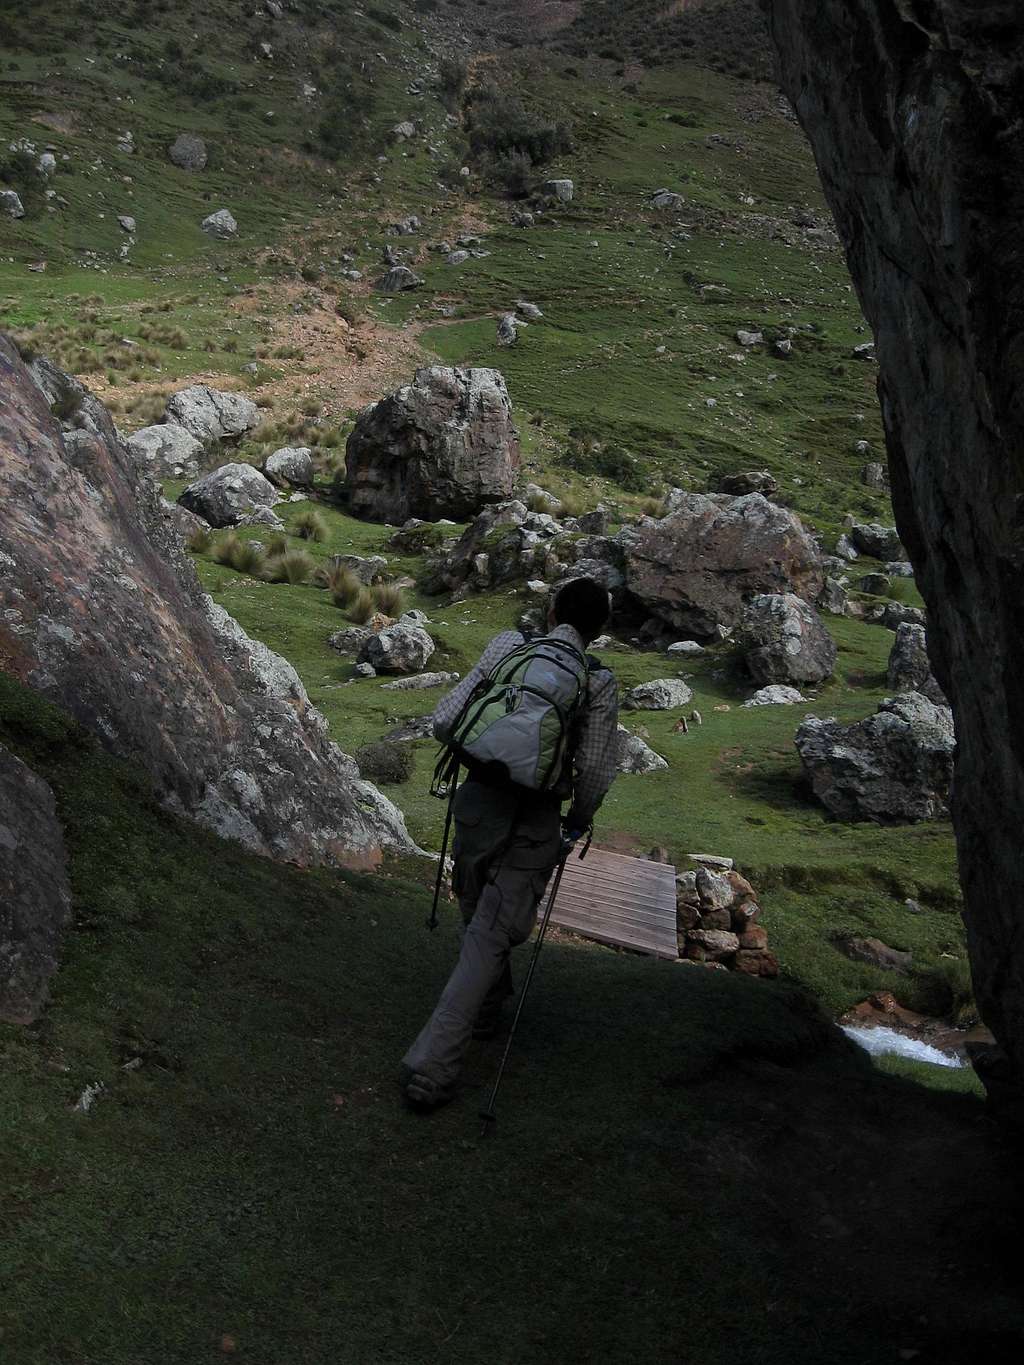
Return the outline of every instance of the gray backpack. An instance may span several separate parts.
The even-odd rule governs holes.
[[[550,791],[559,784],[570,755],[581,711],[586,702],[590,666],[587,658],[569,642],[549,637],[541,637],[528,642],[506,655],[476,688],[452,727],[448,755],[469,766],[480,765],[517,786],[537,791]]]

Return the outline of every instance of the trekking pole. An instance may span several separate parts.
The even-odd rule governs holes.
[[[442,845],[434,893],[431,913],[426,922],[426,926],[431,932],[435,931],[438,925],[438,906],[445,873],[446,857],[453,815],[455,788],[453,784],[447,808]]]
[[[537,963],[557,894],[568,859],[576,844],[576,840],[565,838],[563,842],[560,860],[541,922],[526,976],[486,1109],[481,1111],[479,1116],[483,1121],[480,1137],[486,1137],[490,1127],[496,1120],[495,1103],[516,1030]],[[580,856],[584,856],[589,847],[589,840]]]

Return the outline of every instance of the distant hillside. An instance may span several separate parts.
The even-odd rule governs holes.
[[[591,55],[654,66],[681,60],[692,60],[740,78],[772,79],[773,65],[767,31],[756,0],[584,0],[577,15],[558,41],[560,46],[577,56]]]

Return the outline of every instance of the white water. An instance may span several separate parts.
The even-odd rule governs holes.
[[[873,1055],[896,1055],[936,1065],[961,1069],[965,1064],[960,1058],[947,1054],[920,1040],[907,1037],[887,1027],[870,1027],[841,1025],[843,1032],[860,1046]]]

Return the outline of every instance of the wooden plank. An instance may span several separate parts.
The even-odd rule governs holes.
[[[677,959],[675,868],[669,865],[592,848],[584,861],[572,855],[567,864],[550,922],[596,941],[628,948],[664,958]]]

